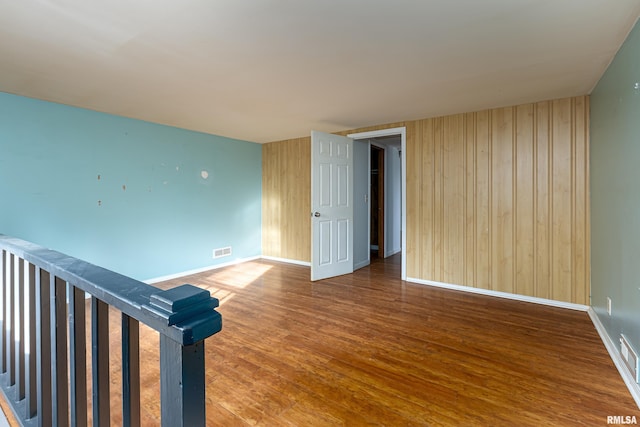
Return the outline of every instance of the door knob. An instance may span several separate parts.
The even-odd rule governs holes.
[[[319,217],[321,216],[319,212],[314,212],[314,217]]]

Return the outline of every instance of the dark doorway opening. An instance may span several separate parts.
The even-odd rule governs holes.
[[[384,192],[385,186],[385,149],[377,146],[371,145],[371,206],[370,237],[371,253],[372,257],[376,256],[382,258],[386,257],[384,248],[385,240],[385,217],[384,219],[385,196]]]

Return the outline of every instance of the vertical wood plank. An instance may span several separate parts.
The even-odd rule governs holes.
[[[588,119],[589,111],[586,97],[576,97],[575,101],[574,126],[574,150],[573,154],[574,162],[574,184],[573,192],[574,214],[573,223],[574,227],[573,234],[573,246],[574,250],[572,272],[573,270],[573,290],[572,301],[581,304],[589,305],[589,285],[587,263],[589,248],[587,243],[589,232],[587,217],[588,206],[588,162],[587,158],[588,146]]]
[[[108,305],[99,299],[92,297],[91,301],[92,353],[92,378],[93,422],[94,426],[110,426],[110,397],[109,374],[109,344]]]
[[[442,215],[441,219],[442,235],[442,276],[440,280],[447,283],[465,283],[464,257],[465,239],[464,240],[465,208],[464,181],[465,177],[464,162],[465,153],[464,138],[464,116],[460,115],[448,116],[443,119],[442,141],[442,188],[441,197]]]
[[[66,282],[54,275],[50,275],[50,311],[51,357],[52,373],[51,377],[52,395],[52,416],[54,424],[60,426],[66,426],[69,422],[68,407],[69,409],[68,384],[69,380],[68,371],[67,348],[67,326],[66,319],[67,315],[66,306]]]
[[[491,289],[491,232],[492,228],[491,213],[491,152],[490,148],[491,128],[491,116],[489,111],[483,111],[476,114],[475,136],[476,140],[476,158],[475,217],[476,238],[475,273],[476,281],[473,285],[480,288]]]
[[[416,121],[411,123],[407,128],[406,157],[406,180],[407,184],[406,189],[406,254],[402,254],[406,257],[407,277],[423,277],[421,269],[423,266],[421,252],[421,239],[425,234],[422,230],[421,217],[422,219],[421,208],[422,201],[421,194],[422,186],[418,185],[420,181],[420,173],[422,172],[421,163],[422,152],[424,145],[422,141],[422,125],[423,121]]]
[[[492,110],[492,188],[492,270],[491,289],[503,292],[513,292],[513,220],[513,109],[511,107]]]
[[[572,258],[573,254],[572,239],[572,174],[573,170],[572,163],[572,147],[573,143],[572,122],[572,99],[555,100],[552,102],[553,114],[552,143],[552,211],[552,291],[551,298],[560,301],[571,302],[572,291],[571,287],[572,281]]]
[[[534,277],[534,200],[535,196],[534,187],[534,104],[527,104],[516,108],[517,129],[516,140],[516,150],[517,154],[516,165],[516,206],[515,210],[516,216],[516,229],[515,292],[522,295],[535,296]]]
[[[70,395],[71,403],[70,409],[71,423],[71,427],[83,427],[87,425],[87,384],[86,361],[86,332],[85,293],[72,285],[69,297],[69,319],[70,383],[71,391]]]
[[[464,255],[465,275],[463,283],[469,286],[476,286],[476,259],[475,255],[476,239],[476,197],[475,189],[476,185],[477,164],[476,155],[477,142],[476,141],[476,113],[469,113],[465,115],[465,124],[464,128],[465,134],[465,155],[463,168],[465,173],[464,191],[465,203],[465,242]]]
[[[551,166],[551,102],[541,102],[536,104],[536,161],[535,202],[536,206],[535,217],[535,265],[534,269],[535,281],[535,296],[542,298],[551,298],[551,211],[551,182],[550,178]]]
[[[421,222],[420,237],[421,247],[420,255],[422,262],[421,272],[423,277],[431,277],[434,281],[437,276],[437,266],[435,258],[436,232],[437,228],[436,219],[436,194],[435,190],[436,182],[436,137],[435,126],[436,124],[434,118],[422,121],[423,130],[422,135],[422,162],[414,165],[420,172],[419,179],[416,184],[420,190],[419,202],[420,206]],[[420,157],[417,157],[416,161],[420,161]]]
[[[443,250],[444,226],[443,222],[444,208],[442,201],[444,197],[443,166],[443,141],[444,137],[443,132],[443,118],[440,117],[432,120],[433,126],[434,160],[434,178],[433,183],[434,187],[433,218],[434,225],[432,229],[433,241],[432,249],[433,253],[433,263],[434,269],[433,276],[433,280],[443,282],[443,267],[444,257]]]

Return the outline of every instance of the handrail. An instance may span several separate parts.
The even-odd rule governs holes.
[[[214,310],[218,305],[218,299],[210,297],[210,293],[191,285],[186,285],[166,291],[162,291],[153,286],[73,257],[37,245],[20,239],[0,234],[0,249],[5,248],[22,259],[45,270],[66,282],[73,283],[76,287],[114,307],[131,317],[182,344],[187,345],[203,340],[221,330],[221,315]],[[180,322],[170,323],[169,318],[177,313],[171,313],[172,309],[183,310],[187,308],[191,309]],[[173,306],[160,303],[168,297],[175,302]],[[198,307],[185,307],[190,300]]]
[[[122,312],[123,420],[125,425],[140,426],[139,379],[139,321],[160,333],[161,396],[162,426],[205,426],[204,363],[204,340],[222,329],[221,315],[215,310],[219,302],[207,291],[188,284],[164,290],[56,251],[16,238],[0,234],[0,358],[1,364],[0,387],[13,407],[16,417],[25,425],[66,425],[69,420],[72,425],[86,425],[86,398],[82,403],[82,393],[87,391],[84,363],[86,357],[84,331],[85,311],[83,297],[85,293],[91,296],[92,367],[93,415],[94,425],[109,424],[109,369],[108,306],[113,307]],[[25,280],[23,271],[28,267],[33,277]],[[25,326],[31,329],[29,340],[25,340]],[[60,329],[60,322],[68,322],[68,338],[66,328]]]

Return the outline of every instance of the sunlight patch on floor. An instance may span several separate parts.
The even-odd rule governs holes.
[[[229,290],[219,289],[209,289],[210,292],[212,297],[216,298],[219,300],[219,304],[220,306],[232,299],[236,294],[235,292],[227,291]]]
[[[215,281],[219,283],[240,289],[242,289],[254,282],[270,270],[273,266],[257,263],[246,263],[228,267],[215,274]]]

